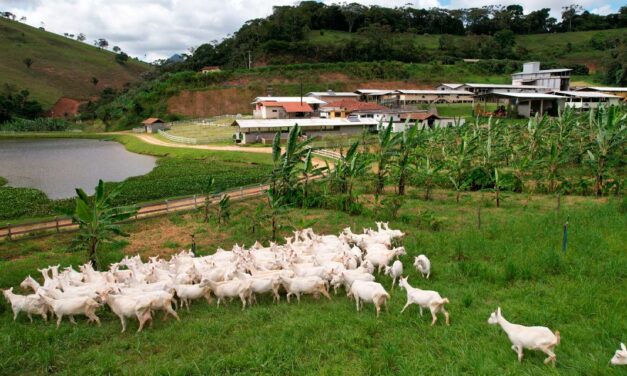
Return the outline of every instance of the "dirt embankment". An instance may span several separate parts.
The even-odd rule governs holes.
[[[228,114],[244,114],[252,112],[251,102],[258,96],[267,95],[264,88],[269,84],[277,82],[271,81],[250,86],[248,81],[238,82],[233,81],[236,87],[217,89],[183,91],[168,99],[168,113],[194,117],[207,117]],[[327,73],[321,76],[321,81],[333,83],[336,87],[338,83],[342,83],[342,91],[353,91],[360,88],[377,89],[426,89],[432,86],[404,81],[352,81],[345,75],[341,73]],[[292,82],[289,80],[283,80],[282,83]],[[250,87],[259,87],[254,90]],[[274,95],[279,96],[280,92]]]
[[[79,108],[81,104],[86,102],[70,98],[62,97],[44,114],[49,117],[58,118],[62,118],[73,117],[77,115]]]

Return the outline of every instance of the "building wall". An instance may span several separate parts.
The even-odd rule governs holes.
[[[332,127],[335,129],[325,130],[307,130],[307,128],[302,128],[302,135],[309,137],[347,136],[362,134],[365,125],[360,124],[355,126],[347,125]],[[242,134],[242,143],[247,144],[259,142],[264,138],[267,142],[271,142],[275,136],[276,132],[274,131],[252,132],[246,133],[246,130],[239,130]],[[289,132],[283,131],[281,134],[281,139],[283,140],[287,139]]]

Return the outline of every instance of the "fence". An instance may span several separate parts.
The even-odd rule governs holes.
[[[25,238],[33,236],[72,231],[76,230],[78,226],[72,222],[71,218],[67,217],[57,217],[51,220],[36,221],[32,222],[10,225],[0,226],[0,240],[13,240]],[[131,220],[142,219],[176,212],[196,209],[203,206],[206,201],[206,197],[202,195],[193,195],[159,202],[140,205],[137,214]],[[218,202],[221,196],[225,194],[229,196],[232,200],[240,200],[261,195],[265,193],[268,187],[267,185],[258,184],[240,187],[224,191],[218,194],[212,195],[210,203],[214,203]]]
[[[313,154],[337,160],[341,159],[342,157],[341,153],[326,149],[319,149],[314,151],[313,151],[312,155]]]

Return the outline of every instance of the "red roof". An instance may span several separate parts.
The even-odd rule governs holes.
[[[148,118],[141,123],[147,125],[148,125],[156,123],[164,123],[164,121],[158,118]]]
[[[350,99],[345,99],[337,101],[331,102],[323,106],[323,108],[343,108],[345,111],[350,112],[364,110],[387,110],[387,108],[383,106],[376,103],[368,102],[361,102],[356,100]]]
[[[287,113],[306,112],[313,112],[312,107],[308,104],[304,102],[303,103],[297,102],[278,102],[266,101],[261,103],[262,106],[271,107],[282,107]]]

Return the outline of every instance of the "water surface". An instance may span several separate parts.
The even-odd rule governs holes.
[[[132,176],[144,175],[152,170],[155,166],[156,158],[129,152],[118,142],[83,139],[26,139],[24,140],[0,140],[0,175],[8,180],[8,186],[19,187],[37,188],[44,192],[52,199],[67,198],[75,196],[75,188],[79,187],[84,189],[88,194],[92,194],[100,178],[106,181],[121,181]]]

